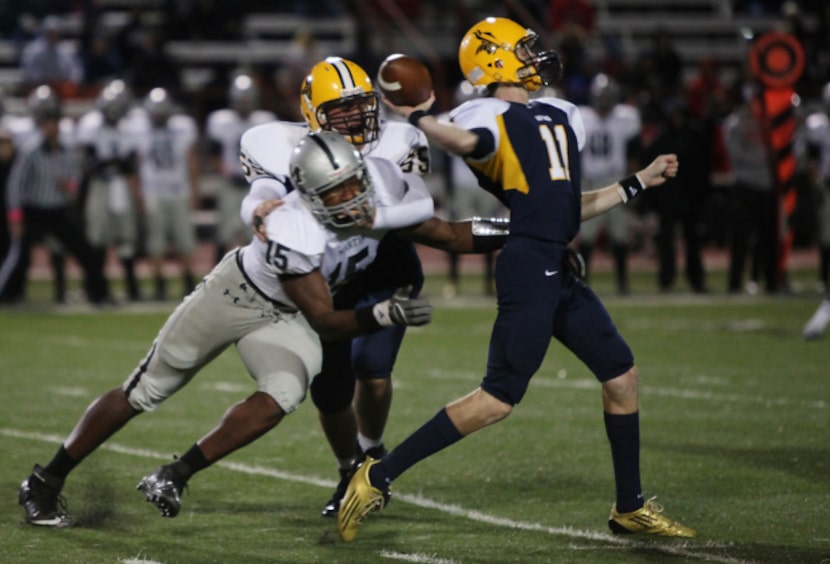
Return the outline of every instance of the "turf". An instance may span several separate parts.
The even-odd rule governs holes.
[[[669,515],[699,531],[694,540],[613,537],[605,524],[613,494],[610,456],[602,423],[598,385],[582,365],[558,344],[553,344],[525,399],[506,421],[473,436],[419,464],[395,483],[393,501],[385,511],[371,517],[353,544],[339,543],[335,522],[318,516],[335,483],[336,472],[310,400],[267,436],[196,476],[185,494],[181,515],[164,520],[134,487],[142,476],[187,448],[218,421],[225,409],[254,390],[234,350],[229,350],[154,413],[139,416],[76,469],[63,492],[80,522],[75,528],[56,530],[27,526],[16,500],[17,487],[36,461],[44,465],[92,399],[122,382],[143,356],[173,304],[89,311],[84,307],[32,307],[0,311],[0,449],[6,458],[0,468],[0,544],[3,562],[157,562],[166,563],[245,562],[628,562],[714,561],[719,562],[826,562],[830,557],[830,386],[828,338],[804,343],[800,331],[817,304],[816,296],[780,297],[657,295],[639,278],[633,295],[622,299],[611,294],[612,280],[599,276],[596,282],[619,328],[633,347],[641,373],[642,471],[646,496],[657,495]],[[396,394],[387,432],[387,444],[395,445],[445,403],[475,388],[483,371],[494,307],[492,300],[475,295],[479,282],[468,276],[463,285],[468,291],[453,301],[438,300],[433,324],[409,331],[395,372]],[[443,280],[430,278],[427,291],[439,296]]]

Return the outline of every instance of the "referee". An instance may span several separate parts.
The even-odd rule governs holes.
[[[48,234],[61,243],[76,259],[84,271],[84,287],[89,301],[100,305],[111,301],[107,282],[103,274],[103,264],[84,237],[81,229],[73,222],[71,212],[76,192],[78,174],[77,163],[72,151],[61,142],[59,125],[61,110],[58,98],[48,86],[40,86],[30,95],[29,106],[40,132],[25,142],[11,170],[7,188],[7,214],[12,244],[0,269],[0,294],[5,302],[17,302],[25,299],[25,284],[32,246]]]

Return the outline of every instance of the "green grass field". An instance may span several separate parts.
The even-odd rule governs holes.
[[[16,490],[35,462],[46,464],[92,398],[120,383],[143,356],[170,308],[135,307],[91,312],[82,307],[0,310],[0,448],[6,461],[0,466],[0,561],[5,563],[408,562],[443,563],[560,562],[577,563],[705,561],[724,562],[830,562],[830,338],[804,343],[800,330],[819,302],[817,296],[779,297],[660,295],[650,293],[651,279],[636,279],[634,296],[614,298],[608,277],[598,276],[595,284],[634,351],[642,374],[642,473],[646,497],[657,495],[669,515],[698,530],[698,539],[614,538],[605,525],[614,491],[609,451],[603,428],[598,383],[568,352],[554,342],[525,399],[506,421],[473,436],[419,464],[395,483],[393,501],[384,512],[371,516],[355,543],[340,544],[335,522],[318,516],[335,483],[336,470],[310,400],[267,436],[193,478],[177,519],[163,519],[134,487],[142,476],[186,449],[217,422],[226,408],[254,389],[234,351],[230,349],[156,412],[138,417],[75,470],[63,492],[80,526],[57,531],[25,525]],[[468,292],[450,303],[438,300],[433,324],[409,331],[395,373],[396,392],[386,443],[395,445],[445,403],[475,388],[483,372],[494,302],[474,295],[481,282],[469,276],[462,287]],[[442,279],[430,278],[427,291],[439,296]]]

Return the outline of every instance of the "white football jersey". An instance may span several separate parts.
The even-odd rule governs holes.
[[[187,197],[189,190],[188,153],[197,140],[198,130],[195,122],[189,115],[177,114],[170,117],[166,125],[160,128],[153,127],[149,119],[141,119],[136,122],[134,136],[143,194],[146,199],[178,199]]]
[[[285,203],[265,217],[267,242],[263,242],[254,237],[249,245],[242,249],[242,268],[248,278],[261,293],[274,300],[289,305],[296,306],[285,294],[279,282],[280,275],[305,275],[318,268],[328,283],[332,293],[368,267],[375,259],[379,242],[386,231],[376,230],[367,233],[327,228],[315,218],[298,191],[292,190],[283,199]],[[413,181],[421,181],[418,177],[403,174],[394,164],[386,160],[369,157],[365,160],[368,173],[372,180],[375,205],[379,208],[393,207],[403,199]]]
[[[255,127],[245,132],[242,137],[240,151],[243,172],[251,186],[251,190],[244,200],[240,213],[245,224],[250,224],[254,208],[261,202],[267,199],[283,197],[294,188],[289,179],[289,163],[294,147],[309,131],[305,123],[276,121]],[[379,158],[396,163],[402,172],[423,175],[430,170],[428,144],[424,133],[407,123],[383,122],[378,141],[363,148],[364,157]],[[432,216],[434,209],[431,195],[423,182],[411,182],[406,196],[396,205],[389,208],[378,207],[374,227],[382,230],[406,227],[419,223]]]
[[[273,121],[277,118],[272,112],[261,110],[254,111],[248,117],[243,117],[235,110],[227,108],[214,111],[209,114],[206,123],[205,133],[207,138],[219,144],[221,148],[222,173],[229,178],[241,178],[243,174],[239,159],[240,143],[243,133],[253,127]]]
[[[830,180],[830,120],[825,112],[819,112],[811,114],[807,117],[805,131],[807,142],[818,146],[820,151],[819,172],[819,179],[825,181]]]
[[[128,117],[121,118],[115,125],[107,123],[102,113],[96,109],[81,116],[76,126],[76,142],[83,147],[91,147],[97,160],[104,161],[127,158],[135,150],[135,142],[133,136],[133,130],[130,126]]]
[[[582,158],[582,176],[584,189],[592,189],[612,183],[626,175],[628,171],[627,148],[629,141],[640,133],[641,123],[639,111],[631,105],[619,104],[614,106],[609,114],[603,117],[598,114],[594,108],[585,106],[579,108],[585,128],[586,142],[581,154]]]

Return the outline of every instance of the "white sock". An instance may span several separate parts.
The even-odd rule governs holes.
[[[365,452],[369,449],[383,445],[383,438],[377,439],[371,439],[367,437],[360,433],[358,433],[358,443],[362,451]]]

